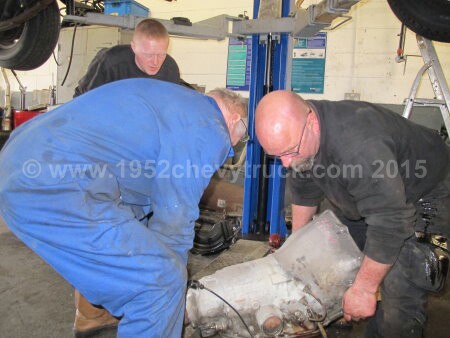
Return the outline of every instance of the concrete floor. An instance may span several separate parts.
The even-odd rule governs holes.
[[[74,314],[73,297],[73,288],[57,274],[36,255],[19,241],[1,222],[0,224],[0,337],[29,338],[33,337],[58,338],[72,337],[72,326]],[[450,337],[450,294],[448,290],[441,295],[430,297],[429,308],[429,320],[426,332],[425,338],[441,338]],[[329,330],[329,337],[350,338],[358,338],[363,336],[364,322],[361,322],[348,331]],[[208,264],[211,259],[199,256],[191,258],[191,270],[194,265],[197,271]],[[115,337],[114,331],[96,337],[110,338]]]

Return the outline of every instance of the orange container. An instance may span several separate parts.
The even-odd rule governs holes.
[[[34,117],[43,113],[45,113],[41,111],[14,111],[14,128],[16,128],[20,125]]]

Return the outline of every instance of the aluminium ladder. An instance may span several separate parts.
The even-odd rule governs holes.
[[[424,64],[419,71],[415,79],[408,98],[406,100],[406,105],[402,116],[409,119],[413,106],[431,106],[438,107],[442,114],[447,133],[450,131],[450,93],[444,74],[432,41],[421,36],[417,35],[416,37],[420,52],[424,61]],[[432,85],[432,88],[435,94],[435,99],[422,99],[416,98],[417,91],[422,77],[426,70]]]

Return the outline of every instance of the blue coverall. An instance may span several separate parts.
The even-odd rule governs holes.
[[[215,170],[223,164],[231,148],[228,130],[221,112],[213,99],[178,85],[151,79],[130,79],[104,85],[26,123],[15,130],[0,154],[0,195],[1,215],[12,232],[47,262],[93,304],[100,304],[115,316],[122,316],[118,330],[119,337],[180,337],[182,328],[188,251],[192,246],[194,234],[194,222],[199,216],[198,203]],[[154,213],[148,224],[144,224],[145,216],[151,209]]]

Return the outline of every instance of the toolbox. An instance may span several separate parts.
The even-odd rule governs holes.
[[[114,15],[119,16],[127,15],[131,15],[143,17],[149,17],[149,9],[135,1],[131,0],[104,0],[104,14]]]

